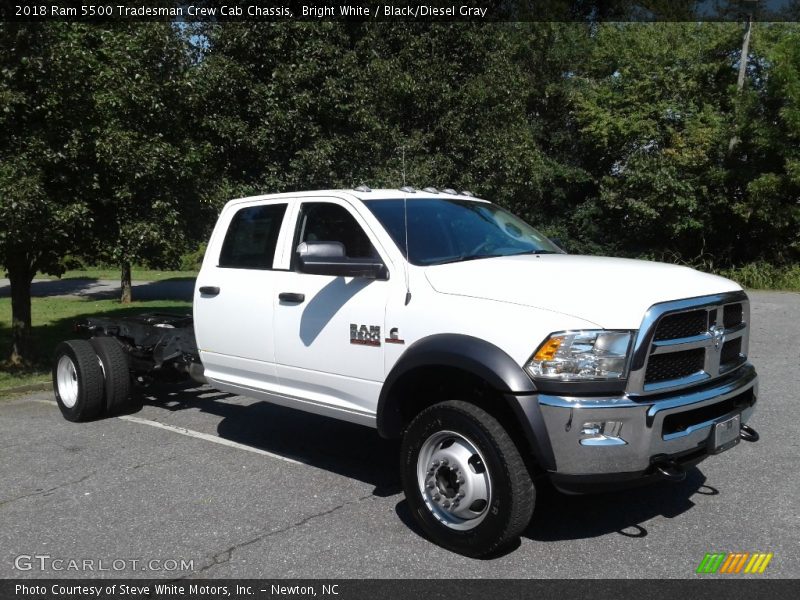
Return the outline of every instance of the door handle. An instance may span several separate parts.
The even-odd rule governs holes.
[[[215,286],[202,286],[198,289],[201,295],[215,296],[220,293],[220,288]]]
[[[305,299],[305,295],[301,293],[283,292],[279,294],[279,300],[281,301],[295,303],[302,303]]]

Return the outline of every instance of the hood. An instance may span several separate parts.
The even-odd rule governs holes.
[[[727,279],[680,266],[642,260],[559,254],[544,254],[488,258],[427,267],[425,274],[432,287],[440,293],[482,298],[528,306],[574,316],[591,322],[602,328],[637,329],[647,309],[655,303],[739,290],[740,286]]]

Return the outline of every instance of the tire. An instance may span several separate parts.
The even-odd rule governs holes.
[[[403,488],[413,516],[431,540],[443,547],[463,555],[477,557],[496,552],[516,541],[531,520],[535,501],[535,490],[528,471],[517,447],[500,423],[484,410],[470,403],[455,400],[440,403],[425,409],[414,419],[405,432],[401,451]]]
[[[131,384],[129,358],[119,341],[111,337],[94,337],[89,341],[101,362],[104,380],[104,387],[103,402],[105,414],[109,416],[121,414],[131,407]]]
[[[65,419],[75,422],[80,422],[98,418],[103,413],[103,374],[98,357],[90,343],[84,340],[69,340],[58,345],[55,352],[52,374],[55,395],[60,410]]]

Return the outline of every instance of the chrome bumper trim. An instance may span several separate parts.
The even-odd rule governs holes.
[[[557,473],[569,475],[626,473],[644,471],[650,467],[651,457],[661,454],[669,455],[703,448],[710,434],[714,420],[694,424],[683,431],[662,435],[664,419],[672,415],[713,405],[753,389],[753,404],[742,411],[742,424],[752,416],[758,396],[758,379],[753,365],[745,364],[726,377],[721,377],[715,384],[692,390],[681,390],[667,397],[634,399],[626,395],[605,397],[570,397],[539,394],[538,400],[555,456]],[[583,432],[584,424],[596,424],[614,422],[614,442],[603,442],[603,437]],[[598,441],[587,443],[588,438]]]

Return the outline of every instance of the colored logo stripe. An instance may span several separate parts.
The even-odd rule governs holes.
[[[697,573],[707,574],[712,573],[738,573],[742,572],[752,574],[759,573],[763,573],[773,556],[773,553],[706,553],[703,559],[696,570]]]
[[[764,553],[757,553],[759,554],[754,554],[744,571],[746,573],[763,573],[771,559],[772,559],[773,553],[766,554]]]
[[[749,555],[749,553],[731,553],[723,565],[719,572],[722,573],[738,573],[741,569],[745,561]]]
[[[726,553],[715,553],[711,554],[707,553],[701,562],[696,572],[699,573],[716,573],[726,556]]]

